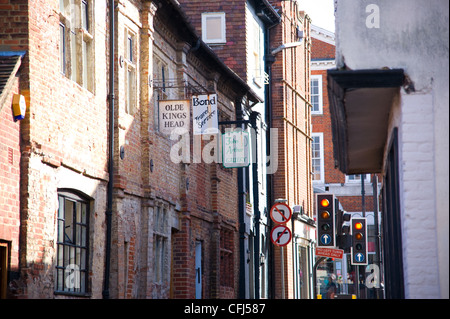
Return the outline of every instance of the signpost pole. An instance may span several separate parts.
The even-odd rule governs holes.
[[[284,269],[284,246],[282,246],[281,249],[281,275],[282,295],[282,299],[285,299],[285,286]]]
[[[277,203],[273,205],[270,211],[270,216],[272,220],[276,225],[272,230],[270,236],[273,243],[281,248],[280,250],[281,256],[281,290],[282,292],[281,299],[285,299],[284,257],[284,246],[290,243],[292,237],[292,233],[286,225],[292,216],[292,212],[289,206],[283,203]]]

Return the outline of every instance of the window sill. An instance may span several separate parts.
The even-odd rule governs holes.
[[[90,298],[91,297],[91,293],[79,293],[75,292],[59,291],[54,291],[54,295],[63,296],[73,297],[77,297]]]

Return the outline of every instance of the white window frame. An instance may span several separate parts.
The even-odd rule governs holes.
[[[226,42],[226,21],[225,12],[205,12],[207,13],[202,13],[202,41],[208,44],[225,44]],[[220,18],[221,34],[222,35],[218,38],[210,39],[207,38],[207,19],[210,18]]]
[[[66,77],[77,83],[94,94],[95,88],[94,64],[93,60],[94,56],[94,35],[93,9],[94,1],[90,0],[83,1],[75,0],[59,0],[60,35],[59,43],[60,49],[60,72]]]
[[[319,137],[320,139],[320,180],[314,180],[313,178],[313,183],[324,183],[325,179],[324,155],[324,140],[323,133],[312,133],[311,136],[314,137]],[[313,150],[313,148],[311,143],[311,153]],[[311,154],[311,161],[313,158],[313,154]]]
[[[311,75],[311,79],[310,77],[311,83],[313,80],[317,80],[318,81],[319,97],[319,103],[318,107],[319,109],[317,111],[311,110],[311,114],[323,114],[323,88],[322,75]],[[312,95],[313,97],[312,91],[311,93],[311,101],[312,99]],[[312,90],[312,86],[311,84],[311,88]],[[311,106],[312,105],[312,101],[311,102]]]
[[[346,175],[345,178],[345,182],[348,183],[361,183],[361,179],[360,177],[357,179],[350,179],[350,176],[358,175],[362,175],[360,174],[356,174],[352,175]],[[365,178],[364,182],[366,183],[370,183],[371,181],[371,174],[365,174]]]
[[[125,28],[124,35],[125,41],[124,45],[125,51],[124,67],[125,71],[125,102],[125,110],[127,114],[133,115],[137,112],[138,108],[138,103],[137,74],[138,49],[137,36],[134,32],[127,28]]]
[[[257,86],[261,88],[264,83],[263,69],[264,65],[263,57],[262,42],[261,42],[263,37],[261,33],[261,28],[257,21],[253,19],[252,24],[252,38],[250,43],[251,49],[251,58],[253,62],[253,81]]]

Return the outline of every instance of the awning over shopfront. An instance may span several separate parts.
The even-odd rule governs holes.
[[[399,97],[400,87],[404,82],[404,73],[402,69],[362,70],[338,70],[334,69],[328,71],[328,88],[333,137],[334,155],[336,166],[346,175],[369,173],[377,173],[381,172],[383,161],[383,155],[388,131],[389,116],[393,105]]]

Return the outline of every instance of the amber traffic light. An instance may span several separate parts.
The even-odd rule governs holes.
[[[368,265],[367,238],[367,222],[366,218],[352,218],[351,221],[352,241],[351,258],[352,256],[351,265]]]
[[[334,194],[317,194],[316,203],[317,229],[317,246],[334,247],[335,245],[335,213]]]

